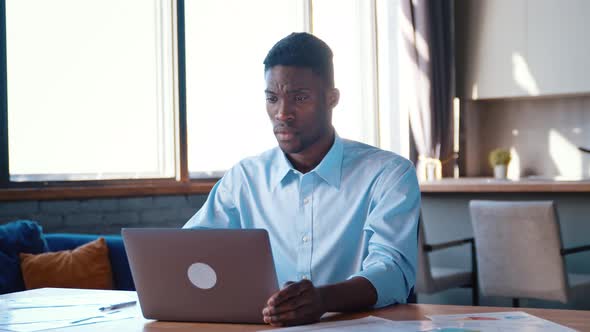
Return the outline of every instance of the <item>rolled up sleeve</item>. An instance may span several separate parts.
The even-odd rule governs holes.
[[[410,292],[415,283],[417,260],[417,230],[420,207],[420,191],[414,168],[411,163],[407,162],[394,168],[382,176],[371,199],[371,205],[364,229],[369,238],[366,256],[363,261],[361,271],[349,277],[363,277],[370,281],[377,291],[378,298],[375,307],[377,308],[396,303],[405,303]]]

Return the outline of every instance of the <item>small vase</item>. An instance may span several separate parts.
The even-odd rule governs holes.
[[[494,168],[494,178],[499,179],[506,179],[507,177],[507,165],[495,165]]]

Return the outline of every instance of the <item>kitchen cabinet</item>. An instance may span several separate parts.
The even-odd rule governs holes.
[[[590,46],[585,35],[590,29],[590,1],[582,0],[457,0],[455,13],[457,86],[458,95],[463,98],[476,100],[483,99],[578,94],[590,94]]]
[[[588,34],[590,30],[590,1],[584,0],[527,0],[527,41],[526,45],[531,73],[537,81],[540,94],[573,94],[590,92],[590,44]]]

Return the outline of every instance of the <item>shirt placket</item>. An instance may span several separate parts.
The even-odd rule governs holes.
[[[311,280],[312,239],[313,209],[313,191],[314,187],[313,182],[313,173],[308,173],[301,177],[299,205],[302,213],[301,223],[298,228],[299,229],[298,258],[297,266],[298,276],[299,279],[307,279]]]

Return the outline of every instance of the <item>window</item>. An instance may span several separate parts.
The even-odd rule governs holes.
[[[334,53],[335,82],[341,93],[341,100],[334,113],[334,125],[337,131],[341,136],[374,145],[378,145],[377,139],[376,116],[378,111],[376,101],[377,85],[375,48],[375,23],[373,9],[373,1],[343,0],[313,0],[313,33],[330,45]]]
[[[393,4],[362,0],[314,0],[310,1],[276,0],[254,1],[228,0],[186,0],[186,80],[189,171],[192,177],[205,177],[220,176],[230,167],[244,157],[258,154],[276,144],[265,110],[263,64],[266,53],[276,41],[294,31],[310,31],[328,43],[334,52],[335,83],[341,92],[340,102],[334,112],[334,124],[339,136],[379,146],[399,148],[398,131],[392,130],[393,118],[391,112],[399,113],[396,101],[383,102],[383,112],[387,112],[387,124],[380,125],[379,75],[384,75],[383,89],[390,88],[385,79],[391,72],[379,72],[377,60],[377,42],[389,43],[390,33],[383,28],[384,37],[378,41],[376,5],[388,11]],[[396,60],[394,52],[389,52],[382,62]],[[380,137],[380,131],[390,136]],[[386,89],[385,94],[393,93]]]
[[[6,150],[0,156],[0,180],[13,182],[125,179],[164,179],[172,183],[185,182],[192,178],[216,178],[241,159],[277,145],[265,109],[263,58],[275,42],[294,31],[308,31],[325,40],[334,51],[336,85],[341,91],[341,100],[334,113],[334,124],[339,135],[408,155],[408,124],[399,78],[402,32],[398,22],[399,3],[387,0],[256,0],[3,0],[6,4],[6,66],[7,110],[0,111],[2,132],[8,131],[8,139],[0,137],[0,144],[8,149],[9,163],[4,161]]]
[[[174,140],[172,102],[172,83],[171,4],[165,0],[6,0],[6,34],[9,165],[11,181],[34,181],[169,177],[174,177]]]
[[[230,167],[244,157],[257,154],[276,144],[265,108],[263,61],[267,51],[281,38],[294,31],[304,31],[304,2],[289,0],[260,0],[254,1],[232,0],[185,0],[186,90],[188,141],[188,166],[192,177],[220,177]]]

